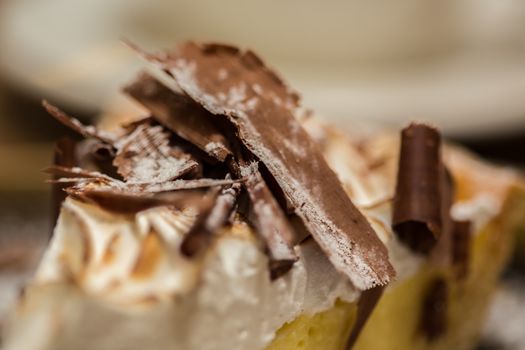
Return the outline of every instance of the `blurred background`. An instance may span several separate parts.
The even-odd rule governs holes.
[[[119,42],[123,37],[151,50],[169,47],[177,42],[188,39],[223,41],[254,49],[303,95],[303,105],[347,128],[358,126],[395,128],[409,120],[428,120],[441,127],[449,138],[498,163],[525,168],[525,2],[521,0],[463,0],[331,1],[293,0],[282,1],[202,0],[0,0],[0,319],[16,294],[19,286],[30,274],[49,236],[51,225],[48,187],[40,170],[51,162],[54,139],[69,132],[45,114],[40,106],[40,100],[45,97],[87,122],[94,121],[102,110],[118,111],[127,108],[127,102],[119,94],[119,87],[134,75],[142,62]],[[495,302],[482,349],[525,349],[525,336],[500,325],[500,316],[514,317],[518,325],[525,325],[524,266],[518,255],[506,276],[505,285]]]

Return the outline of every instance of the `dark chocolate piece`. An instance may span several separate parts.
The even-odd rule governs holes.
[[[64,125],[75,131],[81,135],[85,137],[91,137],[96,138],[108,144],[113,144],[114,139],[113,135],[103,132],[99,130],[93,126],[87,126],[83,124],[77,119],[68,115],[57,107],[44,100],[42,103],[43,107],[47,110],[48,113]]]
[[[471,221],[453,221],[452,249],[453,263],[456,269],[456,277],[461,279],[466,277],[468,273],[470,255],[471,235]]]
[[[143,124],[138,126],[128,135],[119,139],[115,144],[117,152],[113,162],[119,172],[127,182],[138,183],[163,183],[180,177],[197,169],[200,165],[187,154],[169,145],[169,135],[163,131],[162,126],[151,126],[147,124]]]
[[[442,187],[442,168],[440,146],[441,141],[440,134],[436,129],[423,124],[413,124],[402,130],[401,146],[396,191],[394,201],[392,225],[399,238],[413,250],[427,254],[435,245],[442,232],[442,197],[440,192]]]
[[[171,74],[183,91],[213,114],[226,115],[238,130],[240,139],[246,148],[261,160],[282,189],[288,201],[335,267],[349,277],[358,288],[365,289],[388,283],[395,273],[388,259],[388,252],[365,218],[354,205],[345,192],[336,175],[328,166],[319,148],[294,117],[293,112],[298,102],[298,96],[292,91],[250,51],[242,52],[235,48],[215,44],[205,45],[187,43],[166,57],[146,56],[150,60],[159,64]]]
[[[214,236],[227,222],[230,215],[234,208],[238,196],[241,188],[241,183],[234,183],[229,187],[223,188],[221,192],[217,196],[217,191],[210,192],[207,197],[207,201],[200,209],[195,223],[185,237],[181,245],[181,249],[182,253],[189,257],[197,255],[204,251],[210,244]]]
[[[268,250],[270,262],[270,275],[272,279],[280,277],[290,269],[298,258],[293,248],[293,244],[295,236],[291,227],[284,213],[271,193],[259,172],[257,163],[245,164],[240,166],[241,175],[246,179],[244,184],[249,195],[251,203],[251,208],[253,215],[253,221],[258,234],[262,237]]]
[[[190,142],[212,157],[220,161],[224,161],[231,152],[228,142],[213,123],[213,116],[207,111],[188,97],[184,95],[174,92],[162,84],[150,75],[146,74],[141,74],[139,78],[128,86],[123,91],[140,103],[152,113],[154,119],[172,131],[180,137]]]
[[[448,295],[448,287],[445,280],[443,278],[439,277],[428,286],[428,289],[423,301],[421,317],[421,331],[425,338],[429,341],[435,340],[444,334],[447,329]]]
[[[358,302],[357,317],[352,329],[352,331],[346,345],[345,349],[351,350],[353,346],[357,339],[382,295],[384,291],[384,286],[379,286],[368,290],[364,291],[361,296]]]

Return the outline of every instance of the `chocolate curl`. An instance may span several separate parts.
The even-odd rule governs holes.
[[[468,271],[470,255],[471,233],[471,221],[453,221],[452,249],[453,263],[456,269],[456,277],[460,279],[464,278],[468,275]]]
[[[76,142],[68,137],[64,137],[56,142],[54,153],[53,165],[60,167],[73,167],[77,165],[76,150]],[[67,195],[65,191],[64,191],[69,185],[65,183],[55,183],[52,184],[52,220],[51,220],[53,228],[59,215],[61,206]],[[54,180],[58,180],[61,176],[56,174],[52,176]]]
[[[153,118],[180,137],[190,142],[209,155],[221,162],[225,160],[227,156],[231,154],[229,143],[219,130],[213,123],[213,116],[206,110],[186,96],[172,91],[147,73],[143,73],[132,83],[124,88],[124,92],[148,109],[152,113]]]
[[[413,124],[402,130],[401,145],[397,182],[393,211],[393,228],[399,238],[413,250],[422,253],[428,253],[434,246],[442,233],[442,178],[443,174],[440,149],[441,139],[440,134],[436,129],[423,124]]]

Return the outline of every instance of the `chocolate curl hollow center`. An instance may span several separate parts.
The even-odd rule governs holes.
[[[436,243],[442,232],[441,193],[443,166],[441,160],[441,138],[439,133],[435,128],[422,124],[412,124],[402,131],[401,140],[401,145],[392,223],[394,230],[402,242],[409,246],[412,250],[423,253],[428,253]]]

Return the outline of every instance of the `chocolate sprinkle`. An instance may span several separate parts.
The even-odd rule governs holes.
[[[399,238],[412,249],[417,252],[428,253],[435,245],[442,232],[442,197],[440,192],[442,188],[442,168],[440,148],[441,141],[440,134],[436,129],[423,124],[412,124],[402,131],[398,173],[396,191],[394,200],[392,226]]]
[[[213,116],[199,105],[186,96],[172,91],[148,74],[141,74],[137,80],[124,88],[124,92],[140,103],[152,113],[153,118],[182,138],[190,142],[214,158],[220,161],[224,161],[231,152],[228,142],[213,123]]]
[[[447,326],[448,298],[448,288],[446,282],[443,278],[436,278],[429,286],[423,301],[421,317],[421,330],[426,339],[429,341],[435,340],[441,336],[446,332]]]
[[[354,205],[344,190],[336,175],[328,166],[319,148],[294,117],[293,111],[299,101],[297,95],[284,85],[277,75],[268,69],[256,55],[249,51],[242,52],[235,48],[215,44],[201,45],[187,43],[165,57],[144,55],[149,59],[159,64],[169,72],[183,91],[213,114],[226,116],[236,127],[242,144],[263,163],[282,189],[288,201],[335,267],[348,276],[354,285],[363,290],[388,283],[395,273],[389,262],[387,250],[364,217]]]

